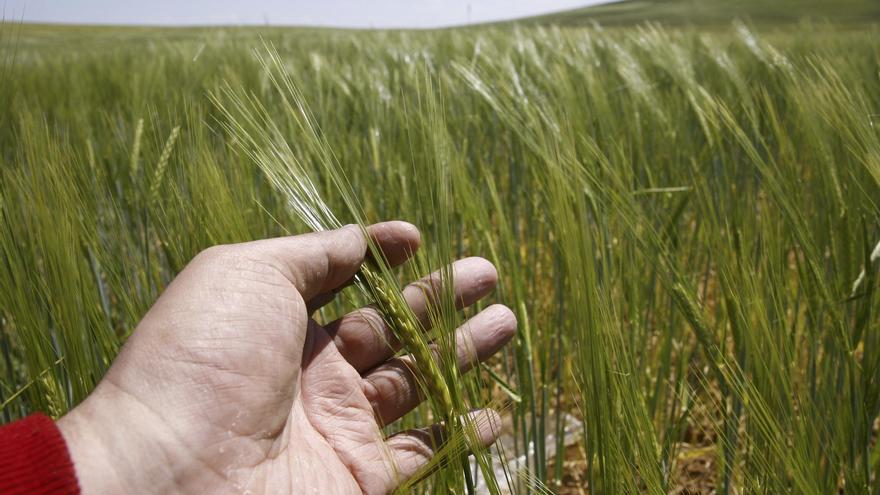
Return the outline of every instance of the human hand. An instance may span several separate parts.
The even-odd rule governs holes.
[[[429,461],[433,453],[429,430],[406,431],[385,439],[380,427],[402,416],[422,400],[410,369],[387,344],[396,341],[374,308],[362,308],[322,327],[309,316],[354,276],[364,259],[368,244],[360,227],[350,226],[333,231],[214,247],[199,254],[171,283],[140,323],[93,394],[57,422],[67,441],[83,493],[322,493],[387,493]],[[515,334],[516,320],[511,310],[496,304],[482,311],[457,330],[458,365],[465,370],[496,352]],[[494,268],[486,259],[470,258],[454,263],[454,291],[457,303],[468,306],[491,291],[498,279]],[[376,224],[367,230],[393,266],[402,263],[420,244],[418,229],[402,221]],[[428,322],[428,292],[415,283],[404,290],[406,299],[423,324]],[[487,412],[477,433],[481,442],[491,443],[499,426],[496,413]],[[429,277],[422,284],[438,281]]]

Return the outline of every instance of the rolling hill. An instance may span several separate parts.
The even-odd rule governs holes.
[[[603,25],[624,25],[645,22],[656,22],[669,25],[725,25],[736,19],[746,19],[752,23],[764,25],[797,23],[807,20],[840,24],[868,24],[880,21],[880,2],[868,0],[779,0],[770,2],[758,0],[625,0],[617,2],[530,18],[528,22],[548,23],[562,25],[580,25],[596,22]]]

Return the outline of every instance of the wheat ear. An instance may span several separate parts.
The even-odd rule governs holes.
[[[155,170],[154,176],[149,190],[148,199],[149,205],[154,205],[158,202],[159,196],[159,190],[162,184],[167,166],[175,143],[179,134],[180,126],[175,126],[165,143]]]
[[[454,410],[450,391],[439,367],[422,335],[415,317],[410,309],[400,297],[394,297],[395,293],[374,262],[369,261],[361,267],[361,273],[367,285],[373,293],[377,304],[385,319],[397,339],[411,354],[414,361],[417,377],[424,385],[431,396],[442,409],[442,414],[446,417],[451,416]]]

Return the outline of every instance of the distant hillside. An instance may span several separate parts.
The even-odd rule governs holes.
[[[532,18],[526,21],[567,25],[576,25],[597,22],[604,25],[632,24],[649,21],[678,25],[685,24],[703,25],[708,24],[726,24],[737,18],[746,19],[758,24],[782,24],[799,22],[805,19],[837,23],[860,24],[880,22],[880,1],[876,0],[625,0],[618,2]]]

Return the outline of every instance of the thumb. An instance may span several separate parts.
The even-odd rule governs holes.
[[[257,241],[241,244],[241,248],[249,251],[248,255],[269,263],[281,272],[298,290],[306,302],[324,292],[333,291],[351,279],[360,268],[367,253],[367,235],[371,236],[390,262],[397,264],[406,259],[419,246],[420,236],[415,226],[400,220],[375,224],[365,230],[357,225],[350,225],[334,230]]]

